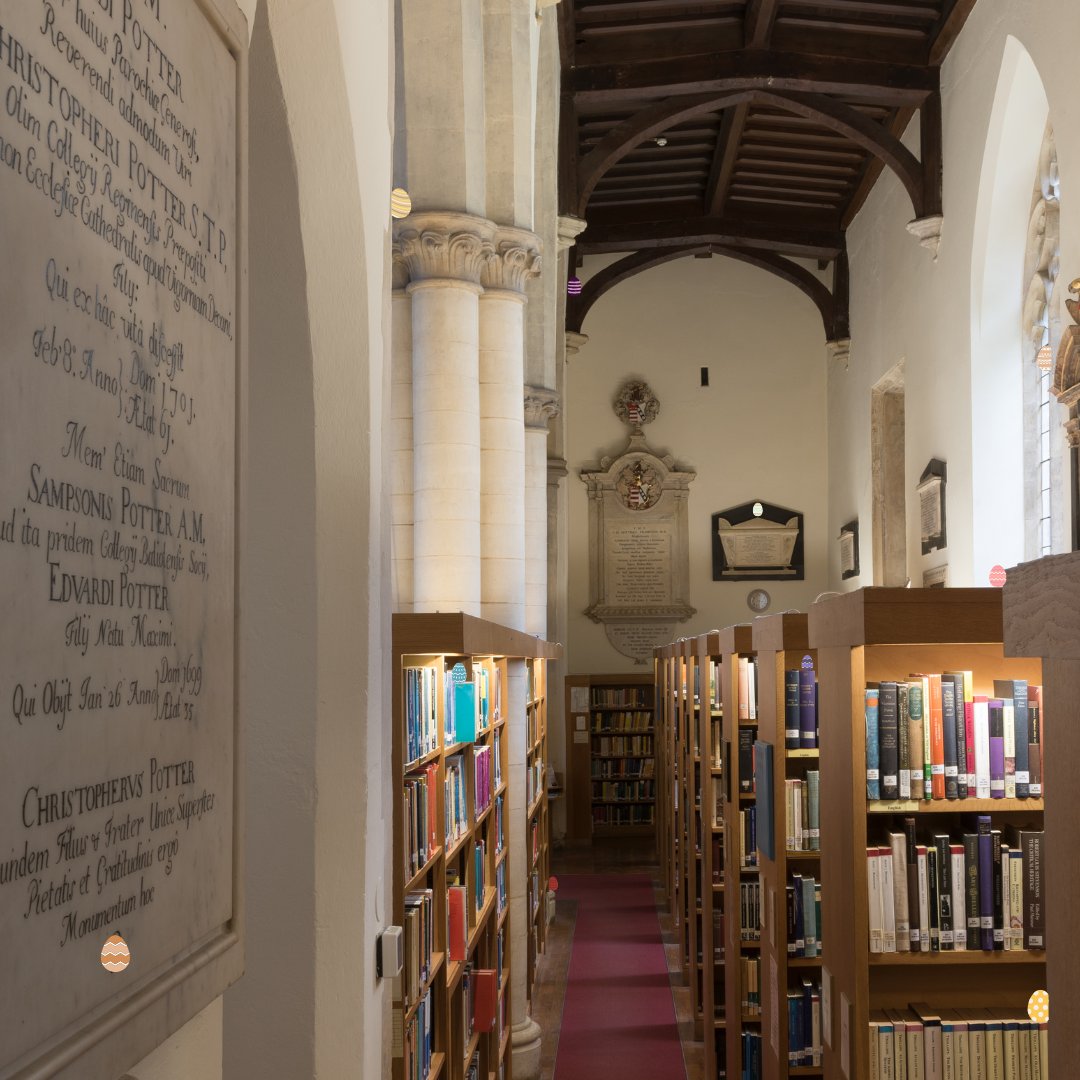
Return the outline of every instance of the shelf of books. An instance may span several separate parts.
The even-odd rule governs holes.
[[[645,675],[589,675],[592,808],[593,836],[653,836],[655,832],[655,688],[652,673]]]
[[[809,647],[807,614],[783,613],[754,619],[753,643],[758,665],[758,729],[754,752],[758,852],[763,910],[761,962],[768,991],[762,995],[762,1080],[822,1075],[821,992],[822,935],[818,931],[821,907],[821,876],[820,783],[817,711],[816,655]]]
[[[724,986],[725,1022],[722,1039],[726,1056],[726,1077],[742,1080],[758,1080],[761,1060],[760,886],[756,847],[756,810],[753,765],[753,747],[757,730],[757,662],[753,652],[752,627],[739,625],[720,630],[716,657],[720,672],[723,806],[724,907]]]
[[[396,790],[393,835],[393,921],[403,927],[404,968],[395,985],[393,1080],[510,1080],[509,1030],[511,1025],[509,875],[511,845],[527,841],[509,831],[510,724],[527,725],[527,717],[511,717],[510,665],[523,661],[532,669],[532,685],[542,687],[545,661],[557,655],[559,647],[464,614],[397,615],[393,617],[394,706],[393,769],[400,782]],[[546,837],[536,836],[542,858],[546,858]],[[544,722],[540,707],[536,730],[542,734]],[[520,705],[531,714],[535,703]]]
[[[528,874],[526,894],[529,923],[527,938],[528,955],[527,982],[529,1000],[532,1001],[538,957],[544,951],[547,922],[547,895],[550,872],[550,809],[547,797],[548,738],[547,725],[546,660],[539,658],[526,659],[526,834],[523,838],[528,856]]]
[[[1025,1011],[1031,994],[1046,987],[1044,889],[1042,664],[1040,660],[1004,656],[1001,589],[864,589],[816,603],[809,612],[809,641],[816,649],[820,687],[818,715],[824,752],[820,760],[823,906],[823,1058],[826,1077],[893,1076],[898,1080],[951,1075],[963,1055],[969,1056],[959,1075],[1045,1077],[1038,1030],[1033,1033]]]
[[[700,803],[701,855],[699,936],[701,993],[700,1002],[705,1050],[705,1077],[716,1078],[718,1061],[726,1068],[726,1029],[724,963],[725,951],[724,920],[725,904],[722,700],[720,645],[720,633],[714,632],[698,637],[696,644],[699,687]]]

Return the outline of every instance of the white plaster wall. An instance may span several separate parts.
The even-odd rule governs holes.
[[[937,264],[903,229],[913,210],[897,179],[885,173],[848,233],[852,289],[850,368],[829,374],[830,530],[857,516],[860,521],[862,576],[840,584],[837,553],[830,554],[830,579],[832,588],[854,588],[871,582],[870,389],[899,359],[905,360],[909,575],[917,586],[925,569],[948,563],[950,586],[985,585],[992,564],[1011,565],[1023,559],[1023,533],[1015,521],[1023,513],[1019,357],[1012,373],[1002,369],[1002,339],[1017,329],[996,323],[1000,306],[1018,313],[1023,287],[1023,235],[1018,235],[1015,272],[1001,268],[1002,243],[988,243],[980,227],[991,215],[977,212],[980,200],[991,207],[997,191],[983,186],[987,139],[997,135],[990,123],[1003,61],[1011,36],[1028,51],[1043,82],[1058,143],[1062,180],[1062,280],[1067,282],[1080,272],[1080,200],[1070,197],[1080,184],[1080,81],[1074,59],[1077,42],[1075,7],[1069,0],[1014,0],[978,4],[942,70],[944,153],[944,234]],[[923,557],[920,552],[915,484],[933,455],[947,461],[948,549]],[[1034,183],[1037,156],[1024,167]],[[1031,117],[1033,130],[1045,121],[1045,114]],[[1019,213],[1027,216],[1030,186]],[[917,127],[907,138],[917,148]],[[1037,130],[1030,132],[1037,155]],[[1005,146],[1006,157],[1019,149]]]
[[[676,637],[751,620],[745,597],[751,588],[764,584],[774,600],[769,610],[804,609],[826,586],[826,519],[825,342],[818,309],[801,292],[764,271],[718,256],[708,261],[686,258],[655,267],[615,287],[594,305],[583,324],[589,343],[568,360],[566,406],[569,520],[568,672],[604,672],[634,669],[633,661],[613,650],[602,627],[583,615],[589,601],[588,506],[580,468],[623,450],[628,432],[610,406],[621,383],[632,376],[644,378],[661,402],[660,416],[644,429],[650,444],[698,471],[689,494],[690,600],[698,614],[675,628]],[[738,583],[712,581],[711,514],[756,499],[804,512],[806,576],[803,581]],[[580,274],[584,281],[610,260],[591,257]],[[710,368],[710,386],[700,387],[700,367]]]

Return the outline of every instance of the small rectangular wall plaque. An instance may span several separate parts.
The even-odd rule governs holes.
[[[936,549],[944,549],[947,545],[946,520],[946,463],[938,459],[931,459],[922,474],[917,489],[919,499],[921,552],[925,555]]]
[[[841,571],[841,579],[847,580],[858,576],[860,572],[859,563],[859,527],[858,518],[842,526],[839,537],[839,547]]]

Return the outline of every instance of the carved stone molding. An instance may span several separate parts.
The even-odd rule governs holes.
[[[565,459],[561,458],[552,458],[548,457],[548,482],[550,486],[555,486],[569,475],[568,465]]]
[[[558,392],[549,388],[526,386],[524,403],[525,409],[525,425],[527,429],[547,431],[549,421],[561,413],[561,398]]]
[[[1070,448],[1076,448],[1080,447],[1080,419],[1073,417],[1066,422],[1065,427],[1067,443]]]
[[[394,225],[393,261],[403,264],[410,281],[442,279],[460,280],[478,284],[488,263],[495,254],[496,226],[488,220],[457,212],[441,211],[420,211]]]
[[[485,288],[503,289],[524,293],[528,279],[540,275],[542,240],[534,233],[527,230],[504,226],[496,229],[493,248],[488,255],[481,273],[481,282]]]
[[[587,221],[572,215],[560,215],[557,220],[558,249],[560,253],[573,245],[578,237],[587,227]]]
[[[571,331],[565,331],[565,342],[566,354],[568,357],[576,354],[586,345],[589,340],[588,335],[579,332]]]
[[[922,247],[931,252],[935,262],[938,256],[944,219],[942,215],[935,215],[917,219],[907,223],[907,231],[918,239]]]
[[[830,367],[835,366],[847,372],[849,365],[851,340],[846,338],[826,342],[827,355]]]

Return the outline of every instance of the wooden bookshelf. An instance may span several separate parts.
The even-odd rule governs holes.
[[[393,1080],[405,1080],[404,1050],[426,1014],[434,1043],[427,1080],[462,1080],[474,1060],[481,1076],[512,1076],[510,1052],[511,988],[510,854],[514,844],[525,845],[526,865],[543,871],[542,886],[546,893],[548,840],[545,789],[527,810],[526,835],[512,835],[510,813],[510,746],[513,728],[531,733],[526,756],[541,777],[546,766],[546,716],[544,692],[546,661],[558,655],[560,647],[465,614],[396,614],[393,618],[393,706],[392,767],[396,778],[393,820],[393,922],[414,928],[416,915],[406,916],[407,896],[429,893],[432,954],[426,974],[407,996],[405,974],[395,983],[395,1025],[403,1034],[395,1043],[392,1071]],[[448,740],[446,675],[459,666],[465,681],[476,684],[487,705],[477,709],[475,738]],[[496,1020],[492,1030],[466,1032],[467,984],[473,970],[498,970]],[[426,783],[430,811],[424,836],[428,850],[409,865],[408,796]],[[450,960],[447,889],[455,878],[465,889],[465,959]],[[465,810],[458,835],[448,835],[448,765],[462,765]],[[407,737],[407,712],[415,713],[418,680],[426,680],[429,691],[427,714],[435,723],[419,746]],[[527,992],[531,993],[535,956],[543,947],[543,918],[532,919],[525,935],[530,958]],[[529,700],[516,701],[511,685],[519,661],[528,667]],[[487,757],[487,796],[477,786],[484,773],[476,763]],[[529,849],[536,824],[536,859]]]
[[[870,1073],[870,1010],[905,1007],[915,1001],[929,1002],[934,1008],[1003,1007],[1024,1011],[1031,992],[1046,987],[1044,953],[943,952],[911,954],[870,954],[866,846],[888,830],[890,809],[868,803],[866,777],[865,683],[900,678],[912,672],[973,671],[974,693],[993,696],[993,680],[1011,678],[1043,683],[1040,660],[1006,658],[1003,651],[1002,592],[994,589],[954,589],[934,590],[867,588],[816,603],[809,611],[809,642],[817,651],[819,674],[819,718],[821,734],[821,806],[824,955],[823,978],[830,983],[831,1015],[823,1015],[825,1077],[867,1077]],[[951,832],[959,829],[975,800],[924,802],[922,812]],[[1042,807],[1031,800],[1018,800],[1027,803],[1022,810],[993,808],[996,822],[1041,827]],[[906,811],[899,809],[891,822],[898,827]],[[848,1047],[841,1047],[841,1031],[849,1031]],[[1050,745],[1058,739],[1051,719]],[[850,1054],[850,1068],[840,1067]]]
[[[719,933],[715,924],[716,917],[724,918],[727,907],[724,860],[723,745],[720,634],[715,632],[698,637],[695,646],[699,676],[698,720],[700,735],[700,811],[702,856],[700,937],[702,961],[700,996],[706,1077],[716,1078],[718,1061],[726,1062],[727,1017],[725,1011],[725,975],[724,960],[726,945],[722,921]]]
[[[740,718],[739,661],[753,657],[752,627],[748,624],[729,627],[719,632],[714,643],[715,653],[710,653],[720,672],[721,693],[723,765],[722,772],[724,819],[724,892],[725,914],[724,976],[726,1076],[743,1077],[743,1058],[742,1045],[744,1032],[760,1032],[762,1019],[743,1008],[749,992],[744,970],[744,961],[760,961],[760,942],[743,940],[740,912],[742,885],[758,881],[758,870],[742,866],[740,814],[754,805],[752,792],[739,790],[742,784],[751,779],[740,766],[738,749],[740,730],[753,731],[749,716]]]
[[[787,991],[800,987],[805,978],[820,987],[821,956],[795,958],[789,952],[786,891],[794,873],[820,879],[820,851],[790,850],[786,843],[788,811],[785,786],[787,780],[807,781],[807,773],[819,769],[819,748],[786,748],[786,672],[799,670],[806,656],[817,662],[808,640],[808,619],[805,613],[783,613],[755,618],[753,625],[753,643],[759,664],[758,739],[772,748],[772,784],[773,858],[766,854],[760,821],[758,839],[764,921],[761,953],[763,977],[767,982],[767,992],[763,994],[762,1080],[776,1080],[790,1076],[822,1076],[822,1068],[809,1065],[795,1067],[789,1064],[789,1044]],[[757,792],[759,806],[765,793]]]
[[[547,896],[550,873],[550,807],[547,795],[548,742],[547,717],[547,664],[545,658],[533,657],[525,660],[526,677],[526,829],[522,841],[526,846],[528,873],[526,894],[529,923],[527,937],[528,956],[527,977],[528,999],[532,1005],[538,959],[545,949],[547,921]]]
[[[677,715],[680,755],[679,771],[680,845],[684,856],[680,864],[681,909],[680,936],[683,970],[690,992],[690,1006],[697,1038],[701,1038],[703,1018],[703,953],[702,914],[703,852],[701,781],[701,740],[699,698],[700,663],[695,638],[686,638],[678,642],[677,655],[681,680]]]
[[[661,868],[665,908],[674,913],[675,899],[675,858],[674,767],[673,762],[675,715],[675,646],[671,644],[657,649],[654,654],[654,669],[657,730],[655,741],[657,782],[656,827],[658,861]]]
[[[1046,934],[1052,946],[1047,958],[1047,988],[1054,1009],[1049,1030],[1049,1076],[1069,1076],[1080,1055],[1080,1026],[1067,1020],[1072,1004],[1080,1000],[1080,970],[1073,951],[1062,946],[1074,932],[1076,897],[1080,888],[1080,862],[1077,858],[1075,779],[1080,773],[1080,732],[1068,719],[1074,714],[1080,690],[1080,552],[1044,558],[1009,570],[1002,597],[1005,650],[1007,655],[1042,657],[1044,714],[1050,718],[1053,753],[1045,756],[1043,779],[1048,793],[1044,823],[1047,860],[1052,867],[1053,883],[1046,895]]]

